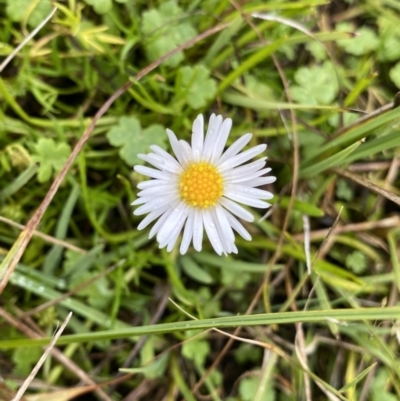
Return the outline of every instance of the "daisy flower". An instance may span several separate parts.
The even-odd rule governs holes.
[[[179,253],[185,254],[193,240],[194,249],[201,252],[204,229],[216,253],[221,254],[237,253],[234,231],[250,242],[251,236],[236,217],[248,222],[254,221],[253,215],[237,203],[264,209],[271,205],[264,201],[273,198],[272,192],[254,188],[276,181],[274,176],[264,176],[272,170],[265,167],[265,157],[244,165],[249,160],[265,151],[267,144],[259,145],[240,153],[253,136],[249,133],[244,135],[237,140],[223,153],[233,120],[212,114],[205,137],[203,115],[198,115],[193,123],[191,145],[183,140],[179,140],[171,130],[167,129],[167,134],[176,159],[157,145],[149,146],[153,153],[137,155],[142,159],[156,168],[152,168],[140,165],[135,166],[134,170],[153,179],[138,184],[138,199],[131,205],[142,205],[134,211],[135,216],[149,213],[138,226],[139,231],[158,218],[150,232],[149,239],[156,235],[160,248],[167,247],[168,252],[172,250],[183,228],[183,236]]]

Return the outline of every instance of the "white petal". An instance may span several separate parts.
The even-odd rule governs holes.
[[[182,165],[185,167],[189,166],[193,161],[193,159],[192,150],[190,146],[186,141],[182,140],[180,140],[179,143],[184,161],[184,162]]]
[[[194,211],[194,217],[193,238],[193,245],[196,251],[200,252],[202,250],[203,228],[203,217],[202,213],[200,209],[196,208]]]
[[[167,252],[171,252],[174,247],[177,240],[179,236],[181,230],[177,231],[176,231],[173,237],[172,237],[167,245]],[[163,248],[160,244],[159,248]]]
[[[220,165],[240,152],[246,144],[250,141],[252,137],[252,133],[247,133],[241,137],[236,140],[225,152],[220,159],[219,159],[217,164]]]
[[[215,223],[209,210],[207,209],[202,209],[203,220],[205,229],[210,242],[214,249],[217,254],[220,255],[222,254],[224,250],[218,232],[216,228]]]
[[[261,170],[246,174],[247,175],[242,175],[236,178],[232,179],[229,180],[229,183],[239,183],[241,182],[246,184],[247,186],[247,181],[249,181],[265,174],[271,171],[271,169],[270,168],[266,168]]]
[[[164,213],[170,207],[167,203],[167,205],[163,205],[163,206],[155,210],[154,210],[145,217],[138,226],[137,229],[140,230],[144,229],[146,227],[153,221]]]
[[[172,212],[162,226],[157,234],[157,240],[160,244],[164,242],[169,237],[171,233],[181,220],[187,216],[186,211],[188,207],[182,200],[178,206],[174,208]],[[168,243],[169,241],[165,242]]]
[[[276,181],[276,177],[272,176],[268,176],[266,177],[262,177],[251,179],[246,182],[246,185],[253,187],[261,186],[264,185],[272,183]]]
[[[174,210],[177,205],[178,205],[180,201],[179,200],[174,203],[171,206],[159,219],[152,228],[149,234],[149,238],[151,238],[158,232],[170,215]]]
[[[245,185],[233,184],[227,184],[224,189],[224,195],[230,197],[229,195],[231,194],[235,194],[242,195],[248,197],[260,199],[264,199],[268,200],[273,198],[274,196],[271,192],[255,188],[249,187]]]
[[[250,159],[265,151],[267,147],[267,145],[263,144],[252,148],[229,159],[220,165],[218,167],[219,171],[224,171],[231,168],[235,167],[244,163]]]
[[[167,251],[170,252],[174,246],[179,235],[187,218],[190,211],[190,208],[185,205],[185,206],[177,220],[174,220],[175,224],[171,227],[168,227],[170,231],[166,230],[167,233],[163,240],[159,242],[159,248],[163,248],[167,245]],[[172,213],[158,233],[158,237],[165,226],[168,225],[171,220],[173,213]]]
[[[227,170],[223,173],[223,177],[226,179],[233,179],[256,172],[264,167],[266,163],[266,157],[260,159],[245,165],[233,169],[229,169]]]
[[[165,195],[173,193],[177,193],[178,195],[178,187],[175,183],[174,185],[163,185],[152,187],[141,191],[137,194],[140,198],[140,196],[144,197],[153,196],[158,196],[161,194]]]
[[[163,149],[157,145],[151,145],[150,148],[154,153],[166,159],[170,162],[172,163],[176,163],[176,165],[180,166],[180,165],[176,159]]]
[[[216,163],[220,158],[223,151],[232,126],[232,121],[229,117],[223,121],[223,122],[216,138],[216,139],[211,159],[211,163]]]
[[[233,253],[238,254],[238,250],[235,244],[231,244],[233,245],[233,250],[232,251]]]
[[[150,154],[143,155],[145,154],[138,154],[138,157],[157,168],[161,170],[165,170],[169,172],[174,174],[178,174],[182,173],[183,169],[175,160],[173,164],[170,160],[158,155],[150,153]]]
[[[248,211],[238,204],[229,199],[225,198],[220,198],[220,202],[224,207],[237,216],[242,219],[249,222],[253,222],[254,220],[254,216]]]
[[[248,241],[251,241],[252,237],[251,236],[241,223],[230,213],[226,211],[227,216],[230,226],[243,238]]]
[[[178,198],[179,198],[179,194],[177,190],[168,194],[164,194],[156,196],[152,195],[147,196],[143,196],[137,199],[133,202],[132,201],[131,205],[152,204],[154,203],[156,206],[156,208],[161,207],[162,205],[170,203],[174,201]]]
[[[136,165],[135,167],[134,165],[134,170],[139,173],[150,177],[158,179],[167,180],[171,179],[173,176],[172,174],[165,171],[162,171],[140,165]]]
[[[225,193],[224,196],[229,197],[229,198],[238,202],[244,204],[258,208],[269,208],[271,205],[268,203],[255,198],[249,197],[235,193],[236,192],[228,192],[230,193]]]
[[[203,151],[204,135],[204,119],[202,114],[199,114],[195,120],[194,120],[192,128],[192,141],[191,141],[194,160],[199,161]]]
[[[147,203],[149,200],[148,198],[138,197],[136,200],[131,203],[132,206],[136,206],[138,205]]]
[[[152,200],[146,203],[145,204],[134,211],[134,215],[140,215],[148,213],[161,207],[161,206],[171,204],[175,202],[178,196],[176,195],[167,195],[165,196],[161,196],[156,198],[152,198]]]
[[[185,227],[183,236],[180,248],[180,252],[183,256],[187,251],[188,249],[193,236],[194,222],[195,213],[194,210],[191,210],[188,217]]]
[[[226,212],[220,205],[217,205],[214,210],[214,218],[217,222],[217,227],[220,238],[226,253],[231,253],[233,249],[234,240],[235,240],[234,234],[228,220]]]
[[[202,160],[206,161],[210,161],[212,156],[216,141],[217,136],[222,123],[223,119],[221,115],[216,116],[212,113],[209,123],[207,133],[205,139],[203,151]]]
[[[163,185],[168,185],[172,183],[174,181],[172,180],[161,180],[156,179],[152,180],[147,180],[149,181],[140,182],[137,186],[138,189],[145,189],[162,186]]]
[[[183,165],[184,159],[182,153],[181,147],[179,144],[179,142],[174,133],[170,129],[166,129],[167,134],[169,138],[170,143],[173,151],[177,159],[181,165]]]

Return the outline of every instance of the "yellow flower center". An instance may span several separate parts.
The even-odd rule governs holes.
[[[222,195],[223,191],[223,180],[221,175],[215,167],[206,162],[201,162],[192,164],[181,174],[179,185],[179,189],[181,197],[185,202],[191,206],[201,208],[207,208],[215,205],[218,200]]]

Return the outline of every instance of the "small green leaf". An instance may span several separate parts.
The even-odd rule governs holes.
[[[395,66],[391,68],[389,74],[390,78],[395,85],[396,85],[399,90],[400,88],[400,62],[395,65]]]
[[[32,367],[37,363],[42,353],[41,349],[37,347],[35,348],[21,347],[14,351],[12,359],[15,364],[15,371],[18,375],[24,376],[28,375],[31,371]]]
[[[182,349],[182,353],[185,357],[194,361],[197,366],[204,366],[207,357],[210,352],[210,348],[209,343],[205,340],[192,340],[194,341],[189,341],[183,344]]]
[[[175,0],[171,0],[162,3],[158,9],[152,9],[143,13],[141,30],[145,38],[145,46],[148,57],[150,61],[154,61],[180,45],[196,36],[197,32],[182,11]],[[167,60],[163,64],[172,67],[176,67],[184,58],[183,52],[179,52]]]
[[[347,267],[351,269],[355,274],[361,274],[366,271],[367,265],[367,259],[365,255],[361,252],[359,251],[354,251],[346,257],[346,261],[345,262]]]
[[[397,61],[400,57],[400,28],[398,24],[395,19],[389,19],[382,16],[378,18],[379,33],[379,37],[380,41],[377,51],[378,59],[382,61]]]
[[[243,378],[240,382],[239,389],[239,393],[241,397],[241,400],[246,401],[253,401],[257,392],[260,380],[258,376],[250,376]]]
[[[181,263],[183,271],[190,277],[195,280],[201,283],[207,284],[211,284],[213,281],[213,279],[209,273],[200,267],[199,266],[193,259],[188,256],[185,256],[181,258]]]
[[[106,277],[100,277],[89,286],[79,291],[79,296],[87,297],[88,304],[99,310],[103,310],[107,306],[111,300],[113,296],[113,292],[110,288],[109,282]],[[69,282],[69,287],[71,290],[78,286],[83,282],[88,281],[94,277],[95,273],[91,273],[86,271],[78,275],[72,277]]]
[[[34,27],[38,26],[45,18],[50,12],[52,8],[51,0],[39,0],[32,10],[32,0],[6,0],[7,5],[6,12],[8,16],[12,21],[19,22],[23,21],[29,12],[28,25]]]
[[[210,72],[205,66],[200,65],[193,68],[188,66],[183,67],[180,69],[182,88],[179,88],[185,92],[186,92],[186,98],[189,105],[194,109],[198,109],[206,105],[208,101],[214,98],[216,91],[216,84],[214,80],[210,78]]]
[[[91,6],[92,6],[96,13],[101,15],[104,14],[108,13],[112,8],[112,0],[84,0],[84,2]]]
[[[337,182],[336,190],[336,194],[338,198],[348,201],[350,201],[353,199],[354,195],[352,188],[350,186],[347,181],[343,179],[339,179]]]
[[[70,147],[67,143],[61,142],[56,144],[52,138],[40,138],[38,142],[35,146],[36,155],[33,155],[32,159],[39,163],[38,177],[38,181],[42,183],[48,181],[51,177],[54,171],[58,172],[63,166],[71,151]]]
[[[369,53],[377,48],[379,41],[377,36],[373,29],[366,27],[362,27],[356,30],[354,38],[346,39],[342,39],[337,41],[338,45],[344,49],[348,53],[356,56],[360,56]],[[337,25],[337,30],[343,32],[354,32],[354,26],[349,23],[342,23]]]
[[[383,368],[380,368],[374,378],[371,384],[371,401],[397,401],[399,397],[389,392],[391,376],[387,369]]]
[[[164,127],[157,124],[152,125],[145,129],[142,129],[139,120],[134,117],[123,116],[119,119],[119,123],[108,131],[107,138],[111,145],[116,147],[120,147],[119,153],[121,157],[128,165],[132,166],[136,164],[143,164],[143,161],[137,157],[137,154],[149,152],[149,145],[156,144],[163,148],[166,146],[166,136]]]
[[[315,105],[319,104],[326,105],[331,104],[336,98],[338,91],[338,84],[335,72],[330,62],[325,62],[322,66],[302,67],[297,70],[295,74],[295,80],[297,84],[292,87],[291,92],[294,100],[301,104]],[[324,91],[320,89],[324,87]]]

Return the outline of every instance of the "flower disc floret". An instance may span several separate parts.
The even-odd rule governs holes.
[[[223,193],[223,179],[217,168],[206,162],[192,164],[180,175],[179,190],[181,198],[190,206],[200,208],[208,208],[216,205],[217,202],[221,197]]]

